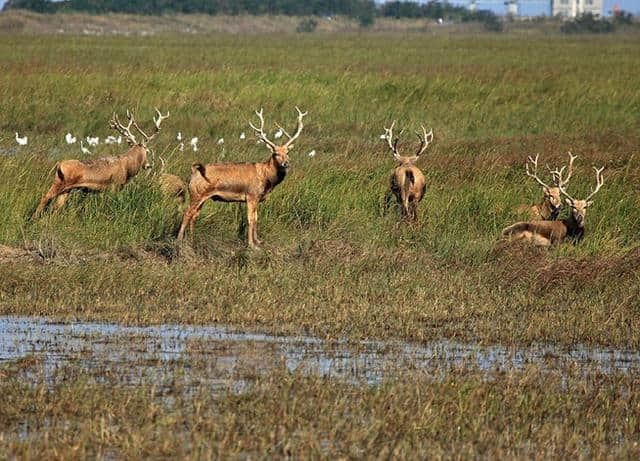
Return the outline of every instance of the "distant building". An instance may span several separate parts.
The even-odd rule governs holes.
[[[552,15],[569,18],[574,18],[583,14],[590,13],[598,17],[603,15],[603,0],[552,0]]]

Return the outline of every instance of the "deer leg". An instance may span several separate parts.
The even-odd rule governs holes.
[[[417,223],[418,221],[417,210],[417,204],[415,200],[415,198],[411,203],[410,205],[411,219],[414,223]]]
[[[183,239],[187,224],[190,223],[194,214],[197,209],[201,204],[201,202],[197,202],[193,199],[190,204],[183,214],[183,217],[178,235],[178,241]],[[190,228],[193,234],[193,227]]]
[[[190,221],[190,231],[192,234],[194,233],[196,220],[200,213],[203,207],[206,200],[202,200],[204,201],[201,201],[192,214]]]
[[[46,207],[50,200],[58,196],[62,188],[62,183],[55,182],[48,191],[42,198],[33,216],[35,218],[39,217],[42,213]]]
[[[54,214],[56,212],[62,207],[69,197],[70,192],[68,191],[59,194],[54,205],[53,210]]]
[[[247,217],[249,229],[248,230],[248,243],[251,248],[256,249],[258,248],[257,236],[257,232],[256,228],[257,224],[257,206],[258,202],[253,200],[247,200]]]

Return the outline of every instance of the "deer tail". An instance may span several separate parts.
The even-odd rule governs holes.
[[[49,171],[47,174],[47,175],[51,175],[51,174],[55,169],[57,177],[62,181],[64,181],[64,175],[60,166],[60,162],[57,162]]]
[[[200,174],[204,179],[208,181],[208,179],[206,176],[206,170],[204,165],[196,162],[191,165],[192,175]]]
[[[406,195],[409,192],[415,181],[415,179],[412,171],[408,170],[405,173],[403,184],[402,186],[405,193]]]

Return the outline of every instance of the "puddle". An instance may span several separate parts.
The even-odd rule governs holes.
[[[242,333],[224,327],[164,325],[147,327],[134,327],[86,322],[67,324],[51,322],[45,318],[0,316],[0,362],[30,357],[40,358],[46,378],[67,365],[80,366],[87,374],[98,378],[108,374],[124,384],[136,385],[141,382],[173,383],[177,376],[187,385],[206,383],[214,390],[231,386],[239,392],[259,374],[284,366],[289,370],[347,380],[351,382],[375,384],[400,372],[418,372],[440,376],[453,366],[468,366],[488,372],[496,369],[504,371],[521,371],[529,364],[538,364],[544,371],[561,373],[572,367],[589,373],[594,371],[640,373],[640,352],[636,351],[579,346],[568,349],[545,344],[524,348],[510,348],[499,346],[482,347],[444,340],[420,345],[401,342],[366,341],[355,343],[328,343],[312,337],[284,337],[253,333]]]

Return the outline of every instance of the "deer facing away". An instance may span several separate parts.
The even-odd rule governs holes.
[[[536,155],[535,159],[529,156],[526,166],[526,174],[542,186],[543,194],[543,201],[535,205],[521,205],[517,208],[517,212],[522,215],[529,213],[529,219],[534,220],[545,220],[553,221],[557,219],[562,208],[561,194],[556,175],[552,175],[555,187],[551,187],[544,183],[537,174],[538,160],[539,155]],[[565,187],[570,179],[573,171],[573,163],[577,156],[573,156],[569,151],[569,157],[570,157],[567,177],[563,181],[562,186]],[[529,168],[529,163],[533,164],[533,173]],[[564,166],[561,171],[564,171]]]
[[[284,144],[279,146],[267,138],[264,129],[263,110],[255,111],[261,123],[259,128],[250,123],[259,141],[265,144],[269,148],[271,155],[266,161],[254,163],[225,163],[209,164],[193,163],[189,188],[191,201],[184,214],[178,236],[179,241],[183,239],[187,223],[193,235],[196,220],[205,202],[209,199],[226,202],[246,202],[247,206],[248,234],[248,243],[251,248],[256,248],[261,243],[257,234],[257,207],[278,184],[283,181],[289,168],[289,151],[294,147],[293,143],[299,136],[303,128],[303,117],[308,114],[295,107],[298,113],[296,132],[291,136],[276,124],[289,139]]]
[[[393,140],[393,129],[396,122],[393,121],[390,128],[385,128],[385,133],[384,137],[388,145],[392,152],[394,158],[399,164],[394,170],[390,178],[390,191],[395,196],[402,211],[402,218],[417,221],[417,205],[422,199],[426,190],[426,180],[421,170],[413,164],[419,159],[419,157],[433,140],[433,133],[431,129],[428,134],[422,125],[422,136],[417,131],[416,134],[420,141],[420,145],[416,153],[411,156],[403,156],[398,153],[398,146],[399,136]]]
[[[168,117],[169,113],[163,116],[157,108],[154,120],[155,132],[149,136],[139,127],[131,112],[127,111],[128,122],[126,126],[122,125],[115,112],[110,122],[110,127],[116,130],[124,136],[131,147],[126,153],[120,156],[110,156],[88,161],[64,160],[57,163],[54,168],[56,172],[53,184],[42,198],[33,216],[39,217],[52,199],[57,198],[54,207],[54,211],[58,210],[67,200],[70,192],[75,189],[81,189],[93,191],[103,191],[111,187],[115,190],[119,190],[142,169],[152,168],[149,162],[149,150],[146,145],[159,133],[162,121]],[[143,138],[139,142],[131,131],[132,124]]]
[[[577,242],[583,238],[585,230],[584,223],[587,208],[593,204],[591,198],[599,191],[603,184],[602,168],[598,169],[594,167],[596,174],[596,186],[585,200],[577,200],[570,196],[563,187],[569,178],[562,178],[562,170],[557,170],[553,172],[558,184],[564,184],[559,187],[561,192],[566,198],[566,202],[571,208],[571,213],[568,218],[556,221],[538,221],[518,222],[506,228],[501,232],[503,236],[526,241],[533,243],[537,246],[549,246],[553,244],[559,244],[569,238]]]

